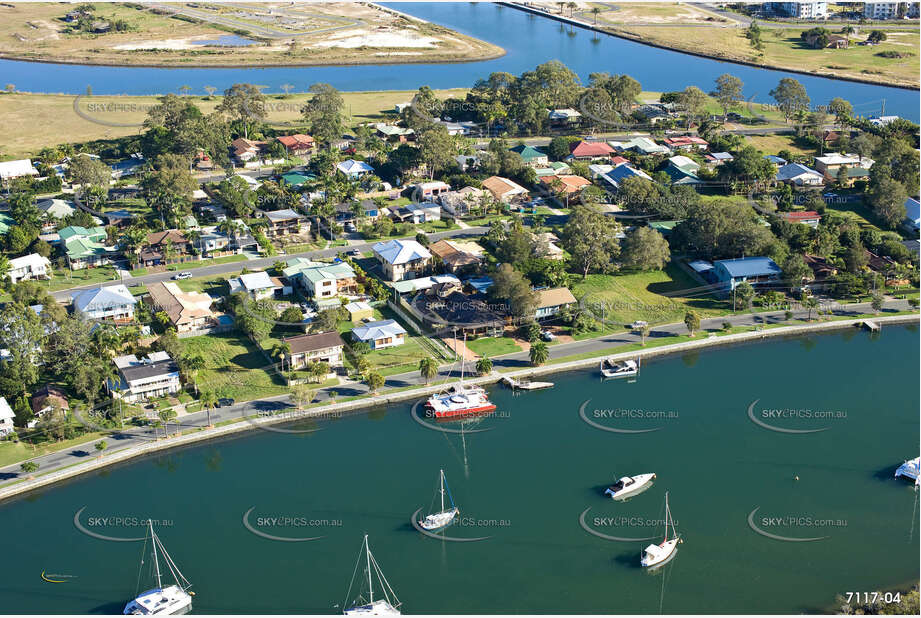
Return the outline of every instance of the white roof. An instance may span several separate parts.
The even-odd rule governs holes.
[[[368,172],[374,172],[373,168],[365,162],[350,159],[337,164],[338,170],[346,174],[350,174]]]
[[[691,158],[682,155],[678,155],[669,158],[668,161],[677,167],[682,168],[682,167],[691,166],[695,168],[700,168],[699,164]]]
[[[39,200],[36,204],[37,208],[41,211],[52,217],[60,219],[65,217],[73,213],[75,209],[72,202],[54,198]]]
[[[138,302],[125,285],[120,284],[112,286],[83,290],[72,294],[72,299],[75,310],[82,312],[103,309],[110,309],[127,305],[134,305]]]
[[[38,172],[32,164],[31,159],[23,159],[3,162],[0,162],[0,178],[15,178],[28,175],[38,175]]]
[[[859,154],[853,153],[848,154],[832,153],[828,155],[814,158],[817,162],[821,162],[826,165],[854,165],[866,168],[872,167],[874,160],[867,158],[861,158]]]
[[[414,240],[392,240],[378,243],[372,246],[373,251],[389,263],[395,265],[404,264],[414,260],[431,258],[430,252],[418,242]]]
[[[566,108],[562,109],[557,109],[549,111],[549,117],[553,119],[561,119],[576,118],[581,116],[581,113],[571,108]]]
[[[351,334],[357,339],[363,341],[374,340],[387,337],[392,337],[406,333],[406,330],[394,320],[390,319],[368,323],[353,329]]]
[[[11,259],[9,262],[10,270],[17,270],[25,267],[34,268],[44,266],[47,268],[50,267],[50,260],[36,253],[31,254]]]
[[[257,180],[249,176],[241,174],[235,174],[234,177],[242,178],[245,182],[251,186],[257,186],[261,183]]]
[[[15,416],[5,397],[0,396],[0,420],[8,420],[12,421],[15,417]]]
[[[230,279],[231,287],[231,292],[238,291],[232,288],[237,287],[247,291],[254,291],[277,287],[272,281],[268,274],[264,271],[244,274],[234,279]]]
[[[362,311],[372,310],[370,304],[364,301],[354,301],[345,305],[345,309],[349,312]]]

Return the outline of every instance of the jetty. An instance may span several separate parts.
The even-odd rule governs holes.
[[[873,332],[880,331],[881,327],[879,323],[869,320],[865,319],[860,322],[860,326],[868,330]]]
[[[554,387],[554,382],[532,381],[528,378],[514,378],[510,376],[506,376],[502,378],[502,383],[516,390],[537,390]]]

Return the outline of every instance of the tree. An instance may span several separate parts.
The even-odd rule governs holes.
[[[808,111],[810,101],[805,88],[802,84],[793,78],[785,77],[780,80],[777,87],[770,91],[770,96],[774,98],[787,121],[799,112],[804,112]]]
[[[186,383],[192,383],[195,388],[197,394],[198,392],[198,386],[196,379],[198,372],[206,367],[206,362],[203,356],[196,354],[194,355],[187,355],[179,357],[178,362],[181,371],[184,375]]]
[[[454,157],[456,153],[456,148],[453,137],[449,133],[444,125],[439,124],[426,127],[417,137],[417,142],[421,158],[428,168],[430,179],[434,178],[435,173],[444,169],[449,165],[454,163]]]
[[[487,356],[483,356],[476,361],[476,370],[479,375],[486,375],[492,372],[493,367],[493,363],[491,359]]]
[[[814,297],[808,297],[803,300],[803,306],[807,308],[808,312],[807,321],[812,321],[812,317],[813,313],[819,306],[819,301]]]
[[[647,271],[652,270],[662,270],[670,260],[670,252],[668,242],[659,232],[650,228],[637,226],[627,233],[623,241],[621,252],[621,261],[624,267],[631,269]]]
[[[866,196],[867,202],[874,213],[891,228],[897,227],[906,217],[905,203],[907,195],[904,185],[888,176],[883,176],[871,182],[871,186]]]
[[[695,330],[696,332],[700,327],[700,318],[697,313],[691,311],[687,311],[684,318],[684,322],[692,338],[695,334]]]
[[[699,88],[695,86],[689,86],[678,96],[678,101],[687,111],[688,120],[687,124],[689,128],[693,119],[701,116],[706,108],[707,102],[707,95]]]
[[[374,394],[384,385],[385,381],[384,377],[379,373],[375,372],[371,372],[366,375],[365,380],[372,394]]]
[[[45,326],[37,314],[26,306],[17,302],[9,302],[0,312],[0,348],[6,350],[0,373],[0,392],[10,395],[27,391],[38,381],[38,369],[35,362],[43,359],[42,351],[46,337]]]
[[[168,431],[169,422],[174,419],[178,416],[177,412],[172,408],[167,408],[159,411],[158,416],[159,420],[164,423],[165,431],[167,438],[169,434]]]
[[[645,346],[646,337],[647,338],[651,331],[651,327],[647,324],[644,324],[635,330],[640,334],[641,338],[641,345]]]
[[[591,272],[608,272],[613,269],[614,260],[620,253],[620,245],[617,237],[621,226],[612,218],[606,216],[587,206],[575,205],[563,230],[561,239],[564,247],[571,255],[573,266],[581,272],[584,278]]]
[[[86,199],[93,189],[108,190],[112,172],[108,165],[97,159],[81,153],[71,158],[69,170],[73,183],[81,187],[80,196]]]
[[[213,390],[202,391],[200,395],[199,400],[202,407],[207,412],[207,423],[209,427],[213,426],[211,419],[211,411],[218,406],[218,398],[216,394]]]
[[[884,31],[878,30],[872,30],[868,36],[867,41],[871,43],[878,44],[883,41],[887,40],[887,35]]]
[[[537,366],[543,365],[549,358],[549,350],[547,344],[541,340],[530,345],[529,358],[532,365]]]
[[[733,109],[737,108],[742,99],[743,93],[743,83],[739,78],[727,73],[719,76],[716,80],[716,88],[711,95],[717,100],[721,107],[725,116]]]
[[[222,102],[216,108],[218,112],[228,115],[243,126],[244,137],[248,138],[248,133],[250,125],[262,122],[266,118],[265,97],[257,86],[244,83],[238,83],[225,90]]]
[[[167,225],[174,228],[179,227],[181,219],[190,213],[192,192],[198,188],[198,183],[189,170],[188,160],[180,155],[169,153],[159,155],[154,161],[152,168],[143,178],[140,183],[141,191],[148,203],[157,210]]]
[[[836,124],[843,126],[849,123],[853,115],[853,108],[850,102],[840,97],[835,97],[828,103],[828,112],[835,116]]]
[[[770,229],[763,226],[755,212],[748,206],[726,200],[714,200],[704,205],[698,204],[689,208],[688,217],[674,228],[669,240],[672,250],[687,252],[708,260],[737,257],[742,254],[751,255],[759,255],[768,254],[777,242]]]
[[[96,450],[99,454],[100,457],[106,449],[107,447],[107,443],[104,439],[95,443],[94,446]]]
[[[430,380],[438,374],[438,364],[432,357],[421,358],[419,362],[419,369],[420,373],[425,380],[426,386],[430,381]]]
[[[763,43],[761,39],[761,34],[762,32],[760,27],[755,20],[752,20],[746,32],[746,36],[749,40],[751,47],[758,50],[763,50]]]
[[[311,135],[322,144],[328,145],[335,140],[339,139],[343,132],[343,126],[341,114],[344,104],[342,97],[338,90],[328,84],[322,83],[310,85],[309,92],[314,94],[301,111],[304,118],[310,128]]]
[[[570,145],[571,141],[568,137],[562,136],[559,136],[552,138],[547,148],[548,155],[552,159],[558,161],[562,160],[571,154]]]
[[[20,469],[25,473],[30,475],[39,470],[40,464],[32,461],[27,461],[20,464]]]
[[[871,306],[875,314],[878,314],[882,310],[883,304],[883,297],[879,294],[874,294],[871,299]]]
[[[734,288],[733,292],[736,305],[732,309],[737,310],[740,304],[750,311],[753,299],[755,295],[755,291],[751,284],[746,281],[743,281]]]
[[[275,319],[275,313],[274,306],[267,300],[253,301],[246,299],[236,310],[237,324],[241,330],[256,341],[260,342],[267,338],[274,325]]]
[[[502,263],[493,275],[493,285],[488,292],[495,299],[507,300],[509,311],[513,316],[521,318],[533,315],[537,305],[537,293],[532,290],[530,284],[523,275],[508,263]]]

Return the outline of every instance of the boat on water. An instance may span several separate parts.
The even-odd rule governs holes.
[[[604,495],[610,495],[612,499],[616,500],[625,498],[649,487],[656,478],[656,473],[645,473],[632,476],[628,476],[622,477],[604,491]]]
[[[609,358],[607,358],[601,361],[600,370],[602,376],[606,378],[615,378],[632,377],[638,374],[640,366],[639,361],[635,359],[629,359],[621,361],[615,361]]]
[[[906,478],[914,481],[916,485],[921,484],[921,475],[918,474],[921,472],[921,457],[918,457],[911,460],[906,460],[896,471],[894,475],[895,478]]]
[[[665,500],[665,535],[663,541],[659,544],[650,544],[643,552],[641,559],[641,565],[648,568],[660,566],[672,559],[677,552],[677,545],[682,542],[675,529],[671,515],[668,500],[668,494],[666,491]],[[671,528],[671,537],[669,537],[669,528]]]
[[[367,533],[363,540],[362,549],[359,554],[347,594],[344,615],[401,615],[399,608],[401,604],[385,577],[380,567],[370,551]],[[352,588],[355,583],[355,577],[362,562],[364,562],[366,580],[363,577],[358,595],[353,601],[349,601]],[[374,581],[376,577],[383,598],[374,599]],[[364,597],[364,590],[362,590],[365,580],[368,587],[368,598]]]
[[[460,381],[452,386],[445,392],[433,394],[426,400],[425,407],[427,414],[438,420],[454,419],[472,415],[485,414],[493,411],[497,408],[489,399],[485,390],[481,387],[465,384],[464,379],[464,359],[460,359],[461,372]],[[464,341],[466,345],[466,335]]]
[[[517,379],[507,376],[503,378],[503,383],[515,390],[537,390],[554,387],[554,382],[533,381],[528,378],[519,378]]]
[[[123,615],[176,615],[188,613],[191,609],[193,592],[189,591],[191,584],[182,574],[166,550],[153,528],[152,522],[148,522],[149,526],[148,536],[151,544],[153,570],[156,578],[156,587],[143,592],[125,606]],[[164,587],[160,565],[161,556],[175,582]],[[147,539],[145,539],[144,555],[147,550]]]
[[[440,492],[441,507],[440,511],[426,516],[424,520],[417,522],[424,530],[432,532],[440,530],[450,525],[459,513],[459,509],[455,505],[446,481],[444,471],[440,470],[439,478],[440,482]],[[446,492],[448,496],[450,504],[450,508],[446,508],[445,503],[445,496]]]

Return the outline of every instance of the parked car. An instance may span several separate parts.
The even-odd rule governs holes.
[[[230,398],[222,398],[218,399],[218,407],[228,407],[234,405],[235,401],[234,399]]]
[[[172,280],[183,280],[192,278],[192,273],[188,271],[183,271],[173,275]]]
[[[361,251],[357,250],[352,250],[348,252],[348,255],[354,258],[358,258],[362,257]]]
[[[547,330],[548,331],[542,331],[540,335],[542,340],[547,342],[552,341],[556,339],[556,337],[551,331]]]
[[[839,197],[839,195],[833,192],[827,192],[821,196],[825,199],[833,199]]]
[[[631,325],[631,329],[636,330],[638,330],[648,326],[648,321],[638,320],[634,321]]]

